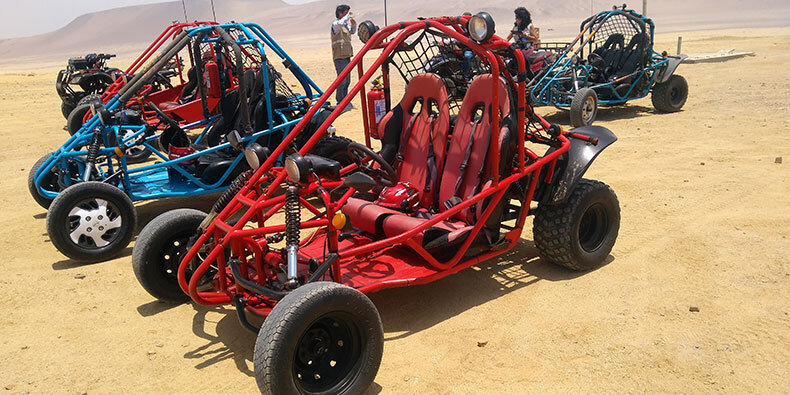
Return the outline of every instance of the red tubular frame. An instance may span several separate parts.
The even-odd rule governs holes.
[[[102,99],[105,103],[115,95],[125,84],[125,76],[133,74],[143,65],[158,48],[165,43],[168,39],[177,35],[184,29],[209,24],[214,26],[218,22],[208,21],[196,21],[194,22],[173,24],[169,26],[156,37],[153,41],[124,72],[124,75],[120,77],[109,86],[102,95]],[[181,71],[181,67],[179,63],[179,71]],[[183,84],[183,76],[180,76]]]
[[[310,151],[327,129],[356,95],[362,93],[366,143],[370,148],[364,93],[365,85],[396,48],[415,32],[430,27],[458,40],[487,62],[493,75],[499,76],[501,58],[491,50],[507,50],[510,44],[496,35],[485,44],[478,44],[462,34],[461,26],[471,17],[441,17],[386,26],[374,34],[283,141],[253,175],[232,201],[219,213],[182,259],[178,272],[178,280],[181,287],[198,304],[226,304],[239,295],[245,300],[265,300],[262,296],[242,289],[233,283],[229,283],[224,253],[225,247],[237,252],[246,247],[261,253],[266,243],[264,235],[284,231],[286,225],[264,226],[265,221],[284,205],[284,195],[274,197],[274,193],[287,176],[283,168],[272,168],[276,160],[335,91],[341,81],[357,67],[359,79],[348,94],[300,150],[302,156]],[[539,178],[540,170],[546,165],[554,166],[558,157],[569,149],[570,142],[564,133],[558,136],[559,147],[542,158],[526,147],[525,114],[527,107],[524,80],[516,84],[517,108],[517,167],[502,180],[498,171],[493,172],[491,186],[448,210],[437,214],[419,226],[399,235],[345,250],[338,250],[337,230],[331,220],[354,191],[350,190],[337,202],[332,203],[327,190],[340,185],[338,181],[316,180],[298,190],[301,196],[318,194],[326,207],[326,217],[301,222],[301,229],[326,227],[329,251],[339,255],[332,268],[333,281],[341,282],[341,262],[363,258],[371,253],[397,245],[407,245],[438,272],[425,277],[392,279],[369,284],[358,288],[363,292],[370,292],[385,288],[430,282],[509,251],[520,237]],[[511,184],[532,175],[516,227],[505,234],[506,245],[463,261],[464,255],[492,212]],[[446,262],[440,262],[415,241],[415,235],[493,195],[493,199],[454,256]],[[487,166],[492,169],[499,169],[499,106],[494,106],[492,129]],[[199,280],[212,264],[219,269],[219,292],[198,292],[197,287]],[[214,240],[210,253],[192,274],[193,281],[186,281],[186,270],[198,251],[208,242],[211,236]],[[363,56],[372,49],[382,49],[381,53],[365,72],[362,65]],[[495,77],[492,81],[492,97],[494,104],[499,102],[499,84]],[[520,72],[526,68],[521,51],[515,51],[515,58]],[[235,225],[228,225],[228,219],[240,210],[245,210]],[[257,219],[259,227],[252,229],[242,229],[253,218]],[[349,174],[357,167],[353,165],[342,169],[341,174]],[[542,128],[548,128],[549,123],[538,116]],[[264,188],[262,180],[272,179],[273,183]],[[255,257],[255,267],[260,271],[259,256]],[[384,41],[393,33],[398,33],[391,41]],[[309,211],[316,213],[316,207],[308,204]],[[256,242],[260,249],[249,247]]]

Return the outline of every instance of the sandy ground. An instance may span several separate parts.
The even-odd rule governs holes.
[[[790,28],[683,33],[685,52],[711,52],[726,48],[755,51],[758,56],[721,63],[682,65],[678,71],[688,79],[691,93],[682,113],[656,114],[648,98],[600,111],[598,124],[614,130],[620,140],[600,156],[587,176],[608,182],[619,195],[622,211],[621,233],[608,264],[589,273],[574,273],[554,267],[538,259],[529,229],[513,252],[432,284],[385,291],[371,295],[385,322],[385,356],[371,393],[678,392],[781,393],[790,388],[790,243],[790,141],[786,132],[790,129]],[[29,198],[25,183],[30,166],[40,156],[58,147],[66,138],[54,88],[55,69],[0,73],[0,139],[8,143],[0,153],[0,265],[4,274],[0,280],[0,389],[1,393],[255,393],[251,359],[254,337],[239,325],[233,311],[225,307],[171,306],[156,302],[137,283],[131,269],[130,248],[118,259],[88,266],[65,259],[49,242],[45,228],[45,212]],[[334,78],[327,51],[292,51],[291,55],[324,87]],[[207,209],[214,199],[168,200],[138,204],[141,226],[166,209],[187,205]],[[341,135],[361,137],[359,109],[342,116],[337,125]],[[567,123],[567,115],[549,108],[539,108],[551,121]],[[675,51],[676,35],[659,37],[657,48]]]

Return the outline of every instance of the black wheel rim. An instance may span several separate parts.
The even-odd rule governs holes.
[[[104,198],[91,198],[82,200],[72,207],[67,215],[66,230],[68,239],[77,246],[81,248],[91,250],[105,248],[109,246],[121,237],[124,224],[120,209],[116,203]]]
[[[359,329],[353,318],[349,314],[338,312],[326,314],[312,323],[302,335],[297,344],[293,367],[295,384],[301,392],[306,393],[332,392],[337,393],[342,392],[354,379],[361,366],[359,362],[362,346],[362,340]]]
[[[177,284],[178,282],[177,278],[178,270],[182,257],[188,250],[190,238],[194,233],[194,231],[182,231],[167,240],[162,249],[160,257],[161,261],[160,270],[161,268],[163,276],[171,282]]]
[[[610,220],[604,205],[600,203],[594,203],[586,209],[580,221],[578,234],[579,242],[583,250],[589,253],[593,252],[599,248],[603,243],[609,231],[610,225]]]

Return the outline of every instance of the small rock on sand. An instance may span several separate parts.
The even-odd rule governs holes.
[[[782,157],[776,157],[775,159],[775,163],[778,164],[782,164]]]
[[[689,309],[690,312],[700,312],[699,307],[695,306],[690,306]]]

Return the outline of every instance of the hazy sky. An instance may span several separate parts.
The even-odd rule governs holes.
[[[0,39],[18,37],[23,37],[52,31],[64,26],[77,17],[86,13],[133,5],[166,2],[159,0],[0,0],[0,13],[3,17],[3,21],[0,25]],[[304,3],[312,0],[283,0],[287,3],[294,4]],[[223,0],[214,0],[215,7],[220,7]]]

